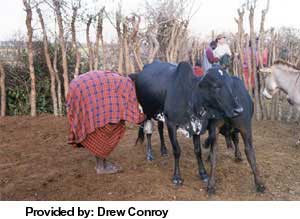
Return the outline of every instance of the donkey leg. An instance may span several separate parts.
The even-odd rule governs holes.
[[[198,172],[200,179],[207,183],[208,180],[208,176],[206,172],[204,164],[202,158],[201,148],[200,139],[200,135],[193,135],[194,151],[197,160],[198,166]]]
[[[249,165],[250,165],[254,176],[254,179],[256,187],[256,191],[259,192],[263,193],[265,190],[265,188],[264,184],[261,179],[258,169],[256,165],[256,160],[255,153],[252,142],[252,135],[251,128],[246,128],[248,129],[241,129],[241,134],[244,141],[245,147],[245,151]]]
[[[147,160],[150,161],[154,160],[153,152],[151,142],[151,138],[153,130],[152,120],[151,122],[151,120],[147,120],[144,125],[144,132],[146,133],[147,141],[146,152],[147,156]]]
[[[167,156],[168,154],[168,152],[165,144],[164,137],[163,133],[164,123],[160,121],[158,121],[158,128],[159,134],[161,145],[160,152],[161,150],[161,156]]]
[[[175,185],[181,185],[183,184],[183,180],[181,177],[179,163],[181,152],[181,150],[177,140],[177,129],[176,125],[167,122],[167,124],[169,136],[172,146],[174,158],[174,171],[173,178],[172,180]]]

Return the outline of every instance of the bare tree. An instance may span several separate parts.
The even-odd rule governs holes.
[[[72,42],[72,46],[73,52],[75,55],[76,62],[75,66],[74,75],[75,79],[79,74],[80,68],[81,55],[80,52],[78,48],[77,41],[76,33],[76,29],[75,25],[77,16],[78,15],[78,11],[81,6],[81,1],[79,0],[76,5],[75,2],[72,6],[72,17],[71,24]]]
[[[155,4],[147,2],[147,12],[145,16],[149,21],[150,25],[157,24],[157,39],[159,43],[159,51],[158,55],[160,59],[171,62],[177,62],[179,57],[179,48],[182,48],[184,42],[188,41],[186,37],[187,33],[187,28],[190,20],[194,14],[191,11],[195,9],[194,5],[195,1],[168,0],[164,0],[162,1],[156,1]]]
[[[259,61],[260,67],[263,67],[263,51],[264,45],[263,47],[265,32],[265,22],[266,16],[269,10],[270,2],[270,0],[267,0],[267,4],[266,8],[262,10],[261,15],[260,29],[258,41],[258,45],[257,52],[258,50]]]
[[[277,109],[278,113],[277,111],[278,117],[277,115],[277,120],[282,121],[283,121],[283,99],[286,97],[283,97],[283,95],[282,91],[279,91],[278,94]]]
[[[123,37],[122,35],[123,41],[124,60],[125,66],[125,70],[126,74],[127,74],[134,71],[133,68],[134,68],[132,63],[131,63],[129,47],[128,43],[129,39],[128,26],[128,18],[126,17],[123,21]]]
[[[251,51],[252,66],[252,70],[254,77],[255,83],[254,92],[255,108],[255,112],[256,120],[261,120],[263,117],[262,112],[262,108],[259,95],[259,83],[257,75],[256,66],[257,68],[256,53],[256,37],[254,29],[254,17],[257,0],[253,0],[253,1],[248,0],[247,5],[247,7],[249,11],[249,17],[250,31]]]
[[[92,23],[93,17],[92,15],[88,15],[88,18],[86,26],[86,38],[88,50],[89,51],[88,54],[89,69],[90,71],[93,70],[94,57],[94,53],[92,43],[90,39],[90,27]]]
[[[1,111],[0,116],[3,117],[6,115],[6,95],[5,78],[5,71],[2,63],[0,60],[0,80],[1,96]]]
[[[197,38],[193,38],[191,44],[191,48],[189,54],[189,58],[193,66],[197,65],[196,64],[196,61],[203,60],[203,56],[202,58],[204,52],[204,48],[208,47],[206,42],[202,42],[198,39]]]
[[[123,67],[123,62],[124,64],[123,57],[123,41],[121,25],[122,21],[121,7],[119,4],[119,7],[117,11],[116,12],[116,27],[118,38],[119,55],[118,60],[118,72],[122,74],[123,72],[124,74]]]
[[[245,35],[246,43],[246,48],[247,52],[246,53],[246,57],[245,57],[247,60],[248,76],[248,89],[250,96],[253,96],[252,91],[253,87],[252,89],[252,73],[253,75],[252,66],[252,61],[250,53],[249,53],[251,48],[249,47],[249,43],[250,39],[248,34]]]
[[[166,53],[167,61],[172,62],[177,62],[178,54],[178,50],[181,46],[182,42],[186,39],[185,36],[185,34],[187,30],[188,25],[188,21],[181,21],[177,22],[174,22],[173,25],[171,32],[169,43],[167,47]]]
[[[121,73],[126,73],[134,72],[135,68],[132,60],[131,55],[133,55],[133,58],[136,62],[139,71],[143,68],[143,64],[140,53],[140,40],[138,34],[139,33],[140,17],[134,13],[132,17],[122,17],[121,7],[119,4],[119,8],[116,12],[116,26],[115,26],[118,36],[119,51],[118,66],[118,71]]]
[[[57,40],[55,40],[54,46],[55,48],[53,62],[53,68],[55,72],[55,78],[57,82],[57,91],[58,107],[58,112],[60,116],[63,115],[63,111],[62,98],[62,85],[58,72],[59,72],[57,66],[58,49]]]
[[[46,59],[46,63],[50,74],[51,87],[50,85],[51,96],[53,104],[53,111],[55,116],[58,116],[58,106],[56,93],[55,78],[55,74],[56,74],[53,68],[49,52],[48,44],[49,44],[46,30],[43,17],[40,9],[38,8],[37,7],[37,11],[42,29],[43,33],[43,37],[44,51]]]
[[[103,20],[104,12],[105,8],[103,7],[100,11],[97,16],[97,23],[96,34],[95,51],[94,53],[95,57],[94,65],[94,69],[98,69],[99,67],[99,51],[100,43],[101,41],[102,51],[102,55],[103,59],[102,60],[104,70],[105,68],[105,53],[104,48],[103,31]]]
[[[25,7],[26,15],[27,39],[28,59],[29,66],[29,70],[31,82],[30,102],[31,112],[31,116],[36,116],[37,112],[36,111],[36,88],[34,62],[34,55],[32,39],[33,37],[32,18],[32,4],[31,0],[23,0],[23,3]]]
[[[160,47],[159,41],[158,43],[157,36],[158,24],[156,23],[152,25],[151,25],[148,30],[146,34],[149,42],[150,47],[148,59],[148,63],[154,62],[153,61],[155,57],[158,52]]]
[[[262,68],[263,66],[263,57],[264,47],[265,29],[265,23],[266,15],[269,9],[270,2],[271,1],[267,0],[267,5],[265,9],[263,9],[261,13],[262,13],[260,26],[260,30],[258,40],[257,46],[258,46],[257,50],[259,61],[259,68]],[[268,117],[268,112],[271,110],[268,110],[269,105],[264,102],[266,101],[263,101],[262,91],[264,86],[264,80],[262,80],[262,77],[259,77],[259,82],[261,90],[259,92],[259,96],[262,109],[262,117],[265,121]]]
[[[276,59],[276,49],[277,35],[274,30],[275,29],[271,29],[271,49],[270,47],[271,54],[270,56],[268,65],[274,64],[273,63]],[[276,94],[274,98],[272,100],[270,112],[270,118],[273,122],[276,118],[277,113],[278,109],[277,111],[278,104],[277,104],[279,96],[279,94]]]
[[[238,19],[235,19],[238,25],[238,36],[237,47],[239,55],[240,61],[240,66],[239,71],[242,72],[243,72],[243,66],[245,57],[244,56],[244,37],[245,33],[243,25],[244,21],[244,18],[245,10],[243,6],[241,8],[237,10],[238,14]],[[243,74],[242,75],[243,77]]]
[[[103,69],[106,69],[107,67],[106,49],[104,40],[103,33],[100,35],[100,39],[102,48],[102,65]],[[101,32],[103,31],[103,27],[101,31]]]
[[[136,64],[137,62],[138,71],[142,71],[143,67],[143,63],[141,58],[140,49],[140,40],[138,36],[139,32],[139,28],[141,20],[141,17],[135,14],[134,14],[132,18],[130,20],[133,28],[132,32],[131,37],[133,48],[133,53],[135,58]]]
[[[69,84],[68,73],[68,71],[67,54],[64,37],[64,33],[63,20],[61,11],[62,7],[62,1],[60,0],[51,0],[53,1],[54,9],[57,19],[58,28],[59,32],[59,41],[61,49],[62,57],[63,76],[64,80],[64,92],[66,98],[67,96]]]

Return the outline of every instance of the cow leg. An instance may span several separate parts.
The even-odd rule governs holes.
[[[254,149],[252,143],[252,136],[251,129],[242,129],[241,132],[242,137],[244,141],[245,147],[245,151],[249,165],[250,165],[253,173],[257,192],[261,192],[261,193],[265,191],[265,187],[259,175],[259,173],[258,169],[256,165],[256,159]]]
[[[161,156],[167,156],[168,154],[167,148],[166,148],[165,144],[164,137],[163,133],[164,123],[160,121],[158,121],[158,129],[160,138],[161,146],[160,150],[161,152]]]
[[[225,138],[226,144],[228,149],[232,149],[233,148],[231,139],[230,132],[228,136],[226,132]]]
[[[153,130],[152,120],[151,122],[151,120],[147,120],[144,125],[144,131],[146,135],[147,141],[146,151],[147,156],[147,160],[150,161],[154,160],[153,151],[152,149],[151,138]]]
[[[209,154],[211,167],[210,172],[210,177],[208,181],[208,185],[207,190],[208,194],[210,194],[210,195],[215,193],[215,181],[216,163],[217,150],[218,138],[218,134],[216,131],[216,129],[212,129],[214,130],[211,130],[212,142],[210,149],[210,156]]]
[[[211,145],[213,140],[213,137],[211,136],[212,132],[212,126],[213,125],[209,124],[207,130],[208,128],[208,136],[206,140],[204,142],[204,148],[208,149]]]
[[[205,148],[209,148],[212,147],[213,142],[215,139],[215,132],[214,128],[210,127],[208,130],[208,137],[205,141],[205,145],[204,146]],[[206,161],[210,162],[211,154],[209,153],[207,157],[207,160]]]
[[[228,149],[232,149],[233,148],[231,138],[231,129],[230,131],[231,127],[227,124],[225,123],[223,127],[222,126],[223,131],[222,129],[223,132],[220,132],[224,134],[226,143]]]
[[[168,123],[167,124],[169,137],[171,142],[174,156],[174,173],[173,178],[172,180],[175,185],[181,185],[183,184],[183,180],[181,177],[179,165],[179,161],[181,153],[181,150],[177,140],[177,129],[176,125]]]
[[[206,172],[205,167],[203,163],[201,149],[200,139],[200,135],[193,135],[194,150],[195,154],[198,164],[198,172],[200,179],[207,183],[208,180],[208,176]]]
[[[235,131],[232,134],[231,132],[231,137],[234,144],[235,154],[235,161],[237,162],[241,162],[242,160],[241,151],[240,153],[239,144],[239,133]]]

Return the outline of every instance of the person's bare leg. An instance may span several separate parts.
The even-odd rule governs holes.
[[[117,166],[112,163],[107,161],[107,160],[102,158],[96,157],[96,165],[95,169],[98,175],[99,174],[111,174],[116,173],[121,171],[121,168]]]

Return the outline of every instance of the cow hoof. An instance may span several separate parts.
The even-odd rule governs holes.
[[[149,161],[153,161],[154,160],[154,156],[152,154],[148,154],[147,157],[148,162]]]
[[[162,149],[161,150],[161,156],[163,157],[167,157],[168,156],[168,152],[166,148]]]
[[[264,193],[266,189],[266,187],[262,184],[257,184],[256,187],[256,191],[260,193]]]
[[[213,195],[217,192],[216,191],[215,187],[211,187],[209,186],[208,185],[207,190],[208,195]]]
[[[202,181],[206,183],[206,181],[207,183],[209,178],[206,172],[199,172],[199,176]]]
[[[175,176],[174,176],[172,180],[173,184],[177,186],[182,186],[183,184],[183,179],[181,177]]]

